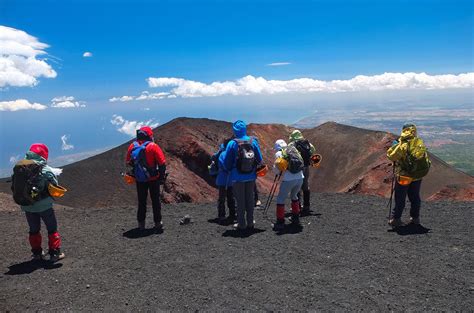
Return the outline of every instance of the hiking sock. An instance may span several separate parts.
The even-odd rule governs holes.
[[[299,200],[292,200],[291,207],[291,208],[293,215],[301,213],[300,212],[300,204]]]
[[[284,222],[285,214],[285,205],[283,204],[277,204],[276,210],[276,214],[277,220],[283,220]]]
[[[50,251],[57,250],[59,250],[61,246],[61,238],[58,232],[57,231],[48,235],[48,246]]]
[[[36,255],[42,253],[42,238],[41,233],[37,232],[39,233],[29,235],[29,240],[31,248],[32,253]]]

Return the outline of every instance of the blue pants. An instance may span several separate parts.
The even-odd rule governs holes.
[[[401,218],[406,203],[406,199],[407,195],[411,204],[410,213],[411,218],[418,218],[420,210],[421,204],[420,190],[422,179],[417,181],[412,181],[409,185],[405,186],[400,185],[397,181],[395,184],[395,206],[391,213],[391,217],[397,219]]]
[[[57,232],[57,222],[54,211],[52,208],[42,212],[26,212],[26,217],[29,227],[29,233],[32,235],[39,233],[41,228],[41,219],[45,224],[49,235]]]
[[[277,197],[277,204],[282,204],[283,206],[288,195],[289,194],[290,194],[290,198],[293,202],[294,201],[298,200],[298,194],[303,184],[303,179],[295,179],[297,180],[285,181],[281,182],[278,196]]]

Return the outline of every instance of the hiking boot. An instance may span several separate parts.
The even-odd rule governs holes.
[[[399,218],[393,218],[388,221],[388,225],[389,225],[394,228],[398,227],[403,226],[403,223],[401,219]]]
[[[161,222],[157,223],[155,223],[154,229],[156,233],[161,233],[163,230],[163,223]]]
[[[415,218],[411,217],[410,218],[409,224],[414,225],[420,225],[420,219],[419,217]]]
[[[273,224],[273,230],[276,231],[280,231],[284,229],[285,225],[285,221],[283,220],[277,220],[276,223]]]
[[[138,228],[140,231],[144,231],[145,229],[145,221],[141,221],[141,223],[139,220],[138,224]]]
[[[255,220],[253,220],[253,222],[247,225],[247,230],[253,230],[255,227]]]
[[[294,226],[299,226],[301,225],[299,217],[299,214],[297,214],[293,213],[291,217],[291,224]]]
[[[300,216],[309,216],[310,214],[310,207],[303,207],[300,212]]]
[[[237,223],[236,222],[233,226],[234,229],[237,230],[243,230],[247,228],[245,227],[243,227]]]
[[[49,251],[50,259],[48,259],[52,262],[56,262],[60,260],[64,259],[65,255],[64,253],[59,250],[61,249],[57,249],[55,250]]]
[[[40,261],[44,260],[44,257],[45,255],[43,251],[39,252],[34,252],[32,255],[32,261]]]
[[[227,221],[226,217],[222,216],[220,217],[218,217],[218,224],[223,225],[227,222]]]

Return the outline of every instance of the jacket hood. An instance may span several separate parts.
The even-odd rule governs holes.
[[[40,143],[35,143],[30,146],[29,151],[33,152],[46,160],[48,159],[49,151],[48,147],[44,144]]]
[[[275,142],[274,148],[276,151],[280,151],[287,147],[287,143],[282,139],[280,139]]]
[[[45,165],[47,161],[46,160],[45,158],[34,152],[30,151],[28,151],[25,156],[25,159],[30,160],[32,160],[41,164]]]
[[[152,129],[148,126],[142,126],[137,132],[137,140],[144,141],[153,141],[153,133]]]
[[[301,131],[297,130],[295,130],[290,134],[289,139],[289,141],[292,142],[299,140],[305,139],[304,138],[302,134]]]
[[[417,129],[415,124],[411,123],[407,123],[403,126],[402,131],[400,137],[402,140],[406,139],[410,139],[416,137],[417,135]]]
[[[237,138],[241,138],[247,135],[247,126],[245,122],[241,120],[237,120],[233,125],[233,130],[234,134]]]

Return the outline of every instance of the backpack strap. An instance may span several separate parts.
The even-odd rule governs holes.
[[[146,141],[141,144],[137,141],[134,141],[133,144],[134,149],[137,148],[141,147],[142,145],[145,149],[146,148],[148,144],[153,143],[150,141]]]
[[[249,139],[248,140],[238,139],[240,138],[235,138],[233,139],[237,144],[242,143],[249,142],[250,144],[254,144],[253,143],[255,139],[255,137],[253,136],[249,136]]]

